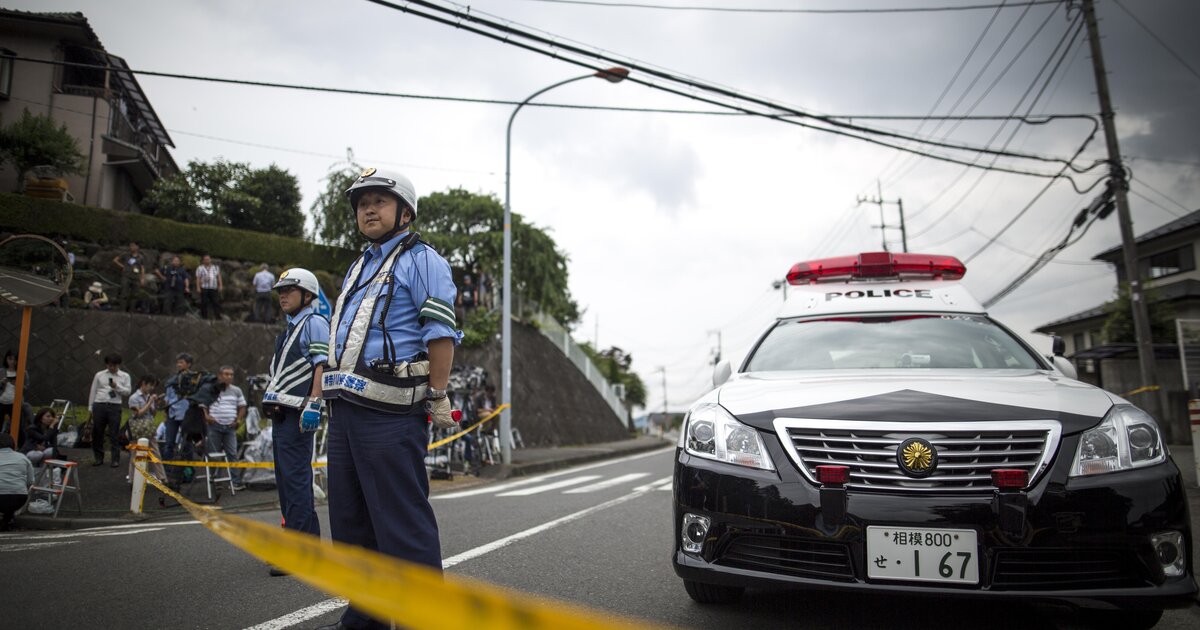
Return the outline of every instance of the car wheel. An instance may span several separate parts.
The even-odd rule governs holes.
[[[1081,620],[1090,627],[1101,628],[1120,628],[1124,630],[1146,630],[1154,627],[1160,620],[1163,614],[1163,610],[1082,610],[1080,614]]]
[[[684,586],[689,596],[696,602],[702,604],[731,604],[737,602],[744,593],[744,588],[711,584],[684,580]]]

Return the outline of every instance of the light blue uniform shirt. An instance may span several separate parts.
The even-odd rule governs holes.
[[[455,303],[457,294],[448,262],[437,253],[421,242],[395,260],[393,269],[395,283],[392,288],[394,296],[385,323],[396,353],[395,360],[411,361],[418,354],[426,351],[429,341],[441,338],[451,338],[457,346],[464,333],[442,322],[430,318],[418,319],[418,313],[425,300],[432,297],[451,305]],[[345,300],[339,318],[335,341],[335,357],[341,359],[350,327],[366,294],[376,286],[367,284],[387,257],[407,234],[407,229],[380,245],[372,244],[364,254],[364,263],[358,279],[347,275],[343,283],[342,292],[350,291],[357,279],[362,286]],[[381,294],[376,304],[361,357],[364,365],[384,356],[384,333],[377,324],[385,297]],[[355,366],[344,365],[340,369],[353,370]]]
[[[301,354],[309,359],[313,366],[326,362],[328,351],[328,342],[330,333],[329,324],[325,317],[314,315],[308,319],[300,333],[298,340]],[[312,303],[299,311],[293,316],[286,316],[289,327],[313,312]]]

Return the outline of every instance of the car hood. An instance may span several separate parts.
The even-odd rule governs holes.
[[[772,420],[780,417],[793,418],[892,421],[985,421],[1055,419],[1062,424],[1064,433],[1074,433],[1096,426],[1118,399],[1101,389],[1051,372],[1031,370],[838,370],[746,373],[725,384],[715,393],[718,402],[741,421],[764,430],[773,430]]]

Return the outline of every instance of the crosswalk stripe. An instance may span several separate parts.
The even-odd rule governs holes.
[[[638,491],[642,491],[660,489],[670,489],[673,478],[672,476],[668,476],[638,487],[633,490]]]
[[[567,479],[552,483],[503,493],[496,495],[501,497],[518,496],[527,496],[583,483],[589,481],[600,478],[600,475],[583,475],[583,476]]]
[[[607,488],[644,477],[651,473],[631,473],[584,486],[564,491],[563,494],[578,494],[591,492]]]
[[[675,447],[667,447],[616,459],[606,460],[576,467],[566,470],[544,474],[529,478],[494,485],[490,484],[480,488],[449,493],[431,495],[430,500],[446,500],[494,493],[500,490],[527,485],[547,479],[580,472],[585,470],[625,463],[626,462],[662,454]]]

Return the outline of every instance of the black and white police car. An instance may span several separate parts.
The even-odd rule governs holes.
[[[1121,397],[1076,380],[1073,367],[1062,356],[1045,357],[992,318],[959,282],[966,267],[954,257],[882,252],[797,263],[788,273],[789,295],[783,313],[760,338],[735,375],[726,362],[714,373],[716,388],[694,404],[684,420],[674,470],[674,567],[692,598],[701,603],[735,602],[750,585],[1063,602],[1128,628],[1153,626],[1166,608],[1192,606],[1196,597],[1189,515],[1180,472],[1168,456],[1156,420]]]

